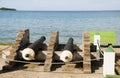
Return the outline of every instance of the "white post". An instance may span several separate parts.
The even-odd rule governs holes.
[[[115,67],[115,53],[112,48],[113,47],[108,47],[106,50],[105,48],[104,57],[103,70],[103,76],[105,77],[107,75],[114,75],[115,73],[114,69]]]
[[[97,32],[94,36],[94,45],[98,46],[97,47],[97,52],[99,52],[100,40],[100,34],[98,33]]]

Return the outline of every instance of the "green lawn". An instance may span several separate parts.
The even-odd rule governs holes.
[[[106,75],[106,77],[104,78],[120,78],[120,75]]]
[[[112,31],[90,31],[90,42],[93,43],[94,39],[94,34],[95,34],[99,33],[101,38],[101,42],[100,40],[101,44],[107,44],[109,43],[116,44],[117,44],[116,36],[116,32]]]

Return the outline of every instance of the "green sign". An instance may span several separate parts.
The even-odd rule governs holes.
[[[117,34],[113,31],[90,31],[90,42],[93,43],[94,43],[94,37],[95,33],[97,36],[99,33],[100,37],[100,43],[102,44],[106,44],[110,43],[113,44],[117,44],[116,35]]]

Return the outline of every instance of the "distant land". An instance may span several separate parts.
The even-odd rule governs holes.
[[[8,10],[12,11],[16,11],[16,9],[12,8],[1,7],[0,10],[3,10],[8,11]]]

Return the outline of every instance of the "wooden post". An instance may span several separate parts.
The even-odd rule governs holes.
[[[83,69],[84,73],[91,73],[91,62],[90,58],[91,60],[90,51],[90,35],[88,31],[85,31],[83,34],[83,50],[84,54],[83,59]]]
[[[14,44],[12,45],[12,49],[10,50],[10,54],[7,58],[12,60],[17,59],[16,56],[18,51],[23,48],[27,45],[29,44],[29,29],[22,29],[24,30],[20,30],[16,38],[16,40]],[[9,65],[3,66],[3,70],[6,69],[12,68],[16,63],[13,62],[8,60],[9,61]]]
[[[58,43],[59,43],[59,32],[57,31],[55,31],[51,33],[51,35],[50,42],[49,42],[47,54],[44,67],[44,71],[46,72],[51,71],[52,64],[53,58],[52,60],[53,55],[53,51],[54,52],[56,48]]]
[[[96,49],[97,54],[96,52],[97,56],[97,58],[96,58],[99,62],[100,60],[100,38],[101,40],[100,35],[99,33],[95,33],[94,36],[94,44],[97,48]]]

